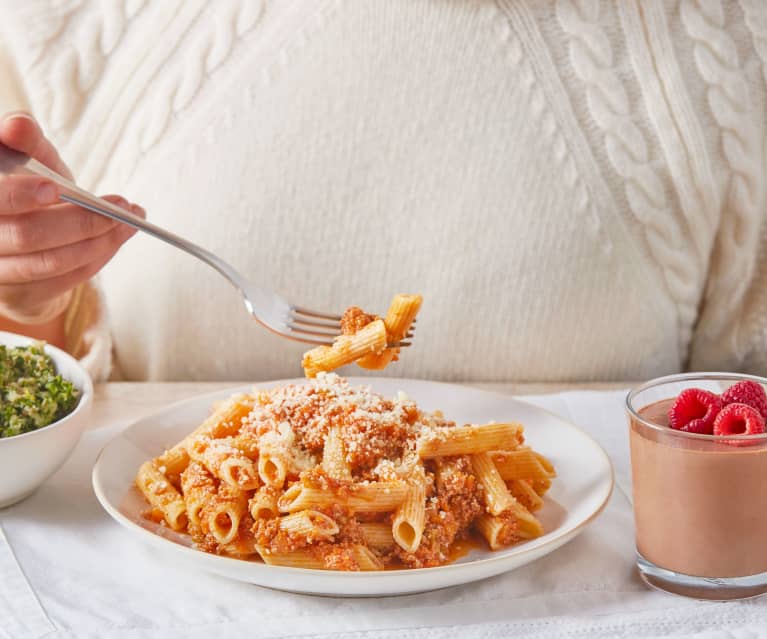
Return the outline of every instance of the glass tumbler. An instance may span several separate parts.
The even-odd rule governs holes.
[[[698,373],[673,375],[652,380],[631,391],[625,399],[629,421],[637,565],[640,575],[648,585],[668,592],[701,599],[724,600],[752,597],[767,593],[767,434],[719,436],[690,433],[672,429],[668,425],[668,409],[682,390],[695,387],[719,393],[740,380],[750,379],[767,388],[767,379],[728,373]]]

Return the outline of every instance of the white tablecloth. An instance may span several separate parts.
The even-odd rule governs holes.
[[[559,414],[590,432],[608,451],[616,467],[617,487],[606,510],[584,533],[563,548],[522,569],[470,585],[420,595],[375,599],[343,599],[293,595],[233,582],[167,563],[166,558],[111,520],[101,509],[91,489],[90,472],[98,450],[126,424],[114,424],[86,432],[70,461],[30,499],[0,513],[0,633],[1,639],[213,639],[325,635],[382,639],[550,637],[704,637],[750,639],[767,634],[767,599],[735,603],[705,603],[646,590],[634,571],[627,434],[622,407],[623,392],[574,392],[526,399]]]

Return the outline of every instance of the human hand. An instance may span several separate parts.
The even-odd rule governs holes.
[[[135,229],[59,200],[59,187],[52,181],[36,176],[0,176],[0,315],[20,324],[36,325],[48,322],[62,314],[68,305],[74,288],[94,276],[114,255],[124,242],[135,233]],[[0,143],[29,155],[59,174],[71,179],[71,174],[32,116],[20,112],[0,117]],[[105,196],[107,200],[143,217],[145,211],[118,196]]]

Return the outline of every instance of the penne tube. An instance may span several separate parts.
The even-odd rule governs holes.
[[[280,455],[275,452],[268,452],[264,451],[260,456],[258,462],[258,475],[266,486],[282,487],[285,481],[287,474],[287,464],[285,459]]]
[[[388,342],[393,343],[403,340],[411,326],[422,304],[422,295],[397,294],[393,299],[387,312],[384,322],[388,336]],[[379,354],[370,354],[359,359],[357,363],[360,367],[373,370],[380,370],[386,367],[392,360],[396,360],[399,353],[399,348],[389,348]]]
[[[358,566],[360,571],[366,571],[383,570],[383,563],[371,549],[362,544],[356,544],[352,546],[353,556]]]
[[[311,542],[319,540],[329,540],[339,532],[339,525],[330,517],[317,511],[311,510],[304,510],[279,518],[279,528],[283,531],[294,536],[304,538]]]
[[[280,515],[277,504],[278,496],[278,491],[272,487],[266,486],[262,486],[254,494],[249,501],[248,508],[252,518],[256,521],[260,519],[271,519]]]
[[[190,525],[200,529],[202,522],[201,514],[207,502],[214,498],[216,494],[216,485],[213,477],[204,465],[198,462],[191,462],[181,475],[181,486]]]
[[[194,431],[180,442],[154,460],[157,467],[164,467],[166,474],[172,477],[180,475],[189,463],[189,457],[186,447],[190,442],[205,435],[218,438],[234,434],[240,429],[242,421],[253,409],[253,397],[245,394],[237,394],[220,404],[208,418]]]
[[[186,529],[188,521],[185,503],[181,495],[165,476],[155,466],[152,461],[146,461],[140,468],[136,477],[136,486],[142,493],[151,506],[162,512],[165,521],[170,528],[177,531]]]
[[[518,446],[524,429],[520,424],[512,423],[492,423],[483,425],[470,425],[430,429],[420,437],[417,443],[417,452],[423,458],[430,458],[448,456],[474,454],[494,450],[512,450]]]
[[[246,513],[247,503],[247,496],[245,492],[233,490],[226,485],[222,484],[215,499],[209,506],[207,516],[207,522],[210,533],[220,545],[224,545],[232,543],[236,536],[242,519]]]
[[[488,453],[479,453],[471,456],[472,469],[483,489],[485,504],[488,512],[493,515],[497,515],[511,508],[516,501],[509,491]]]
[[[237,489],[242,490],[252,490],[259,487],[259,474],[253,462],[245,456],[226,439],[212,439],[208,437],[200,437],[188,443],[186,448],[191,459],[203,464],[213,475]]]
[[[373,482],[354,484],[338,492],[331,492],[310,486],[306,486],[298,482],[292,485],[278,500],[278,507],[281,512],[295,512],[300,510],[324,508],[338,504],[345,506],[354,512],[387,512],[395,510],[406,497],[408,489],[406,482],[399,480],[387,482]]]
[[[360,524],[365,541],[370,547],[380,551],[387,552],[394,548],[395,543],[392,531],[392,525],[382,522],[369,522]]]
[[[508,490],[516,500],[530,512],[535,512],[541,509],[543,505],[543,500],[533,488],[528,480],[523,480],[515,479],[507,482]]]
[[[540,480],[532,480],[532,486],[535,491],[539,496],[543,496],[550,488],[552,483],[552,479],[542,479]]]
[[[260,484],[259,474],[254,463],[249,459],[240,455],[229,457],[222,462],[219,469],[219,475],[220,479],[233,487],[242,490],[254,490],[258,488]]]
[[[554,467],[550,460],[542,454],[534,451],[534,454],[549,475],[549,477],[556,477],[556,472]]]
[[[311,550],[303,549],[281,552],[274,552],[263,546],[256,546],[256,550],[265,564],[278,566],[308,569],[318,569],[322,570],[327,569],[325,562],[321,557],[314,554]]]
[[[544,534],[543,528],[539,520],[523,506],[517,502],[510,509],[511,514],[518,520],[518,535],[524,539],[530,539],[538,537]]]
[[[517,479],[540,480],[549,479],[554,476],[553,469],[547,459],[550,470],[545,467],[537,454],[528,447],[523,447],[512,451],[493,451],[492,459],[503,479],[508,481]]]
[[[342,335],[337,337],[332,346],[319,346],[305,353],[302,364],[307,377],[313,378],[320,372],[328,372],[355,361],[368,354],[378,354],[384,351],[388,342],[387,332],[383,320],[378,319],[372,322],[353,335]]]
[[[340,481],[351,481],[352,477],[350,466],[346,459],[344,444],[340,434],[340,430],[336,427],[329,430],[326,436],[323,452],[322,462],[322,466],[327,476]]]
[[[247,559],[252,557],[257,554],[254,535],[247,529],[248,525],[247,520],[241,524],[238,534],[230,543],[219,545],[218,551],[243,559]]]
[[[425,523],[425,478],[421,467],[421,472],[408,482],[409,488],[405,498],[395,512],[392,524],[392,536],[396,543],[404,550],[411,553],[415,552],[420,545]]]
[[[263,546],[257,546],[257,552],[266,564],[271,565],[309,569],[318,569],[322,570],[331,569],[321,557],[310,549],[300,549],[284,552],[275,552]],[[381,570],[383,565],[380,559],[368,548],[361,544],[354,544],[348,551],[357,569],[362,571]]]
[[[237,434],[220,440],[238,451],[243,455],[252,461],[257,461],[259,455],[258,442],[257,438],[253,434],[241,432]]]
[[[474,522],[475,527],[485,539],[492,550],[496,550],[512,544],[519,540],[518,531],[518,522],[516,518],[512,517],[500,517],[487,514],[483,514],[476,518]]]

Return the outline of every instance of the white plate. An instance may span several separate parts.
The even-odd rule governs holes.
[[[141,515],[147,505],[132,484],[139,465],[177,442],[199,425],[209,413],[213,402],[237,391],[249,391],[251,387],[221,391],[178,403],[134,423],[104,448],[94,467],[92,477],[95,493],[106,511],[121,524],[164,552],[168,558],[233,579],[278,589],[311,594],[351,596],[377,596],[421,592],[479,580],[519,567],[551,552],[573,538],[602,511],[610,496],[613,484],[613,470],[607,455],[595,441],[577,427],[546,411],[511,397],[455,385],[416,380],[373,378],[350,378],[351,384],[370,384],[375,391],[391,397],[402,389],[425,410],[441,409],[447,417],[459,423],[514,420],[524,424],[526,440],[531,446],[551,459],[558,473],[538,515],[547,533],[541,537],[496,552],[476,548],[451,565],[433,568],[350,573],[273,566],[210,554],[194,549],[188,537],[147,521]],[[287,382],[283,380],[258,384],[261,389]]]

